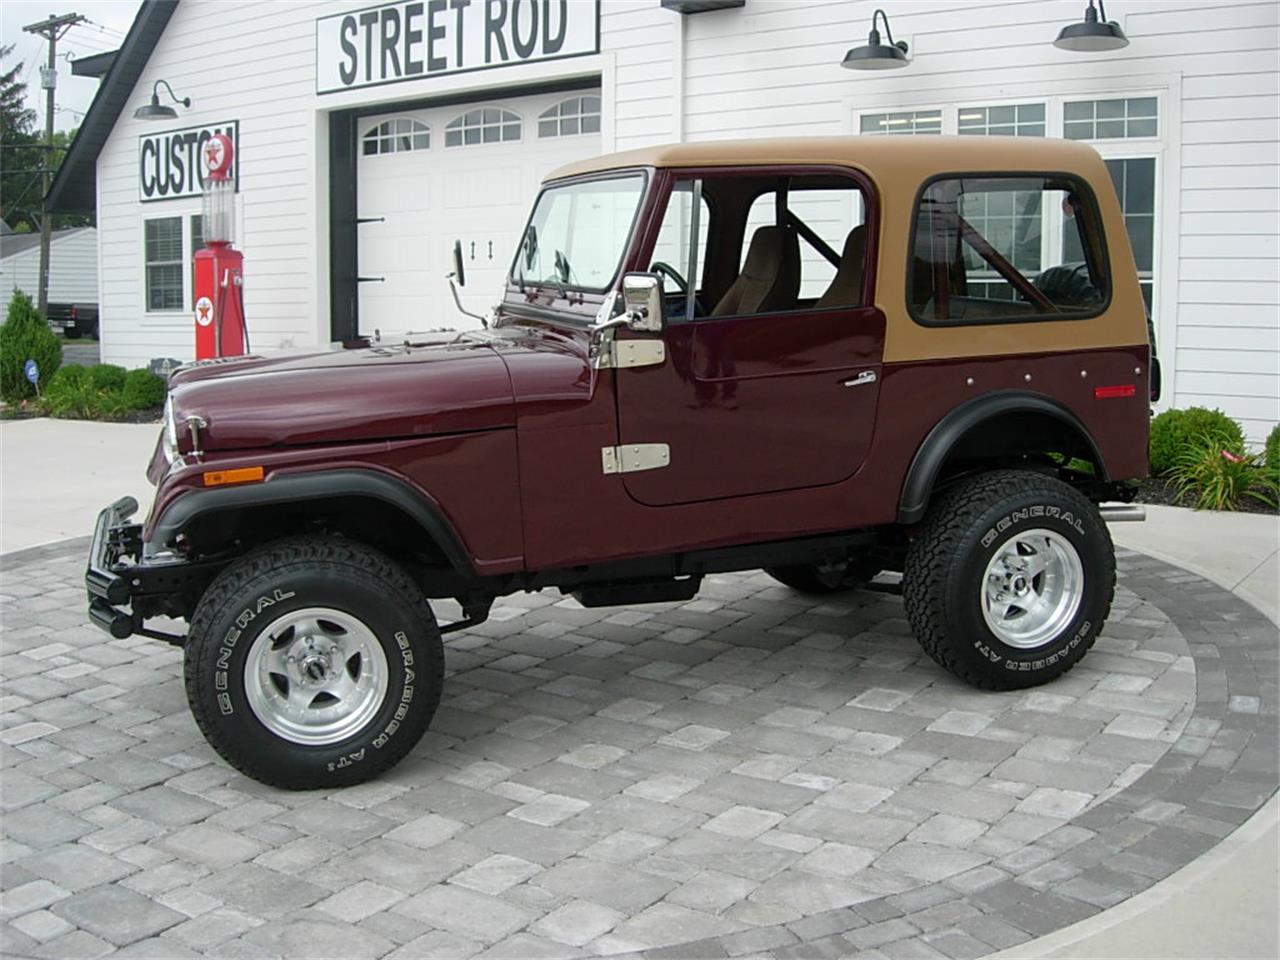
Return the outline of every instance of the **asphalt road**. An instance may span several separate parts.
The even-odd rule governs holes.
[[[100,344],[96,342],[83,342],[79,343],[63,343],[63,360],[64,364],[91,366],[100,362]]]

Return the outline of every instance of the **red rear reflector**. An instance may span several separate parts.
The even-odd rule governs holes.
[[[1131,384],[1123,385],[1103,386],[1095,388],[1094,393],[1095,399],[1129,398],[1136,396],[1136,385]]]
[[[205,486],[211,486],[259,481],[264,479],[264,468],[260,466],[250,467],[216,471],[211,471],[203,473],[203,482]]]

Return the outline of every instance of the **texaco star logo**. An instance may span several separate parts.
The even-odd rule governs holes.
[[[196,301],[195,312],[195,320],[201,326],[206,327],[210,325],[212,321],[212,314],[213,306],[209,297],[201,297]]]
[[[225,149],[223,143],[220,138],[215,137],[209,140],[204,147],[205,160],[206,166],[210,171],[219,170],[221,167],[224,159]]]

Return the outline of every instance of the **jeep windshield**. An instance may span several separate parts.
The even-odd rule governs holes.
[[[534,285],[554,288],[563,297],[570,290],[602,294],[611,287],[618,273],[645,187],[645,176],[639,173],[547,187],[539,196],[518,250],[512,270],[512,281],[519,286]]]

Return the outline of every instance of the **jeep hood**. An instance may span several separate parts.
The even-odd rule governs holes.
[[[207,425],[200,428],[200,443],[203,450],[225,450],[409,438],[511,427],[516,423],[511,384],[504,361],[483,336],[464,335],[443,341],[267,358],[255,356],[199,363],[176,372],[170,384],[174,411],[180,430],[188,417],[199,416]]]

